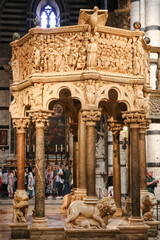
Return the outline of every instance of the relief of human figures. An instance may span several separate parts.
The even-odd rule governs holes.
[[[24,80],[30,75],[37,73],[50,72],[60,72],[79,71],[87,69],[89,70],[94,69],[99,71],[102,70],[110,72],[115,72],[125,74],[143,75],[148,79],[149,72],[148,67],[148,60],[144,61],[150,53],[143,49],[142,37],[120,36],[118,34],[99,32],[81,32],[46,35],[41,34],[32,37],[24,43],[21,47],[13,49],[13,56],[15,56],[13,60],[13,73],[14,81],[18,81],[18,79]]]

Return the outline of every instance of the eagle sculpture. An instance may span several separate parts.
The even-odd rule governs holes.
[[[106,23],[108,18],[108,10],[99,10],[99,9],[96,5],[94,8],[94,12],[93,10],[89,10],[81,9],[80,12],[79,20],[78,24],[80,25],[89,24],[89,31],[93,30],[95,34],[96,30],[96,27],[99,26],[105,26]]]

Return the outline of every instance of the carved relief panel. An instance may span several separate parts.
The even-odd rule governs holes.
[[[114,33],[104,26],[104,32],[98,32],[93,33],[86,31],[74,31],[68,27],[68,32],[58,33],[51,32],[47,34],[44,29],[44,34],[35,32],[35,33],[29,35],[21,45],[16,42],[16,46],[12,43],[13,47],[12,66],[14,82],[21,81],[34,74],[48,73],[51,74],[58,72],[70,72],[88,69],[101,70],[116,73],[132,75],[130,74],[145,76],[147,80],[149,77],[149,50],[144,49],[144,41],[141,35],[136,37],[132,34],[128,35],[123,33],[117,32],[121,30],[114,31]]]

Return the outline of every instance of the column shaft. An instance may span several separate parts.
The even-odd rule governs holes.
[[[75,136],[73,136],[73,184],[74,188],[77,188],[77,177],[78,179],[77,174],[77,169],[78,171],[77,163],[77,159],[78,161],[77,156],[77,145],[78,145],[77,141],[77,137]]]
[[[17,189],[20,190],[24,190],[25,188],[25,130],[19,131],[17,129]]]
[[[146,181],[146,146],[145,139],[146,131],[145,129],[141,130],[140,128],[139,135],[139,149],[140,165],[140,190],[147,190]]]
[[[44,135],[44,123],[37,123],[36,121],[36,151],[35,172],[36,181],[35,192],[35,213],[36,217],[45,217],[45,154]]]
[[[131,128],[131,145],[132,143],[131,150],[131,162],[132,180],[132,217],[135,218],[140,218],[140,171],[139,154],[139,133],[138,128],[134,127],[136,128]]]
[[[114,193],[114,197],[116,205],[117,208],[121,208],[121,176],[120,161],[120,157],[119,140],[119,133],[115,133],[117,134],[113,134],[113,177]]]
[[[87,162],[86,167],[87,165],[87,196],[91,196],[96,197],[95,180],[95,125],[91,123],[87,122]]]
[[[140,20],[140,0],[135,0],[137,1],[131,1],[131,6],[130,10],[131,8],[130,14],[131,18],[130,16],[131,30],[134,30],[133,24],[135,23],[133,22],[136,22]]]
[[[81,111],[79,114],[79,137],[78,141],[79,149],[79,188],[82,189],[86,189],[86,123],[82,120]]]

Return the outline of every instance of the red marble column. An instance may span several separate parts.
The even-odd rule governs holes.
[[[26,155],[25,138],[25,128],[29,126],[29,124],[30,120],[27,118],[15,118],[12,120],[13,126],[15,129],[16,127],[17,139],[17,190],[25,190],[25,161]]]
[[[25,129],[17,129],[17,189],[20,190],[24,190],[25,188],[25,153],[26,155],[25,147]]]

